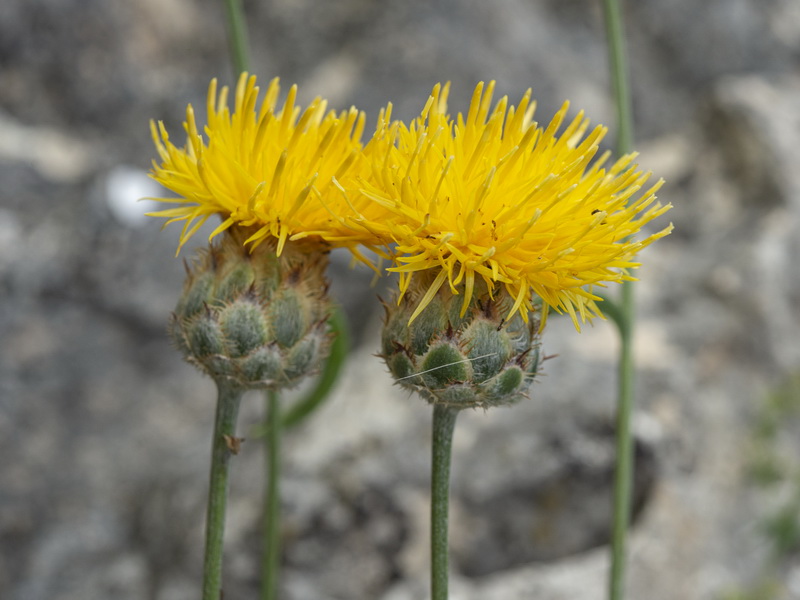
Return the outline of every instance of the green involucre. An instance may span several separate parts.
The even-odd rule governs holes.
[[[398,384],[419,394],[431,403],[461,408],[512,404],[527,396],[539,368],[540,356],[539,321],[535,313],[531,313],[527,322],[518,313],[507,322],[504,318],[514,302],[502,288],[493,289],[491,295],[485,286],[476,286],[475,294],[464,315],[460,314],[463,296],[453,294],[446,285],[440,289],[422,313],[409,325],[409,319],[426,287],[426,282],[422,281],[415,286],[414,282],[398,306],[394,303],[386,306],[387,313],[382,338],[382,356]]]
[[[279,389],[295,385],[306,376],[319,370],[329,350],[330,338],[326,322],[330,309],[324,272],[328,255],[318,247],[287,244],[280,257],[276,256],[274,245],[266,242],[251,251],[243,245],[249,231],[234,228],[225,232],[220,241],[200,253],[191,269],[170,325],[170,333],[185,357],[217,381],[224,379],[244,388],[260,388]]]

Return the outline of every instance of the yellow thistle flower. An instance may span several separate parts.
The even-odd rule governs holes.
[[[151,177],[181,197],[154,199],[181,206],[155,212],[149,215],[168,218],[167,223],[184,222],[179,249],[211,215],[219,214],[223,221],[212,233],[211,238],[234,225],[254,228],[247,242],[257,244],[269,237],[277,239],[277,252],[279,256],[287,240],[334,233],[341,219],[335,216],[337,203],[344,202],[337,180],[343,178],[354,163],[362,158],[360,140],[365,123],[364,114],[354,108],[338,113],[327,110],[327,102],[318,97],[304,110],[295,105],[297,86],[291,86],[282,107],[276,108],[280,89],[277,77],[269,83],[263,100],[258,108],[259,88],[254,77],[243,72],[236,87],[233,112],[227,107],[228,87],[223,87],[218,94],[216,78],[209,85],[207,101],[207,124],[201,133],[197,126],[193,106],[188,106],[184,126],[187,136],[186,146],[179,148],[172,143],[162,122],[151,122],[151,133],[162,163],[154,162]],[[356,242],[350,235],[344,243],[354,250]]]
[[[295,104],[298,89],[292,85],[282,106],[278,107],[279,81],[272,79],[260,104],[256,78],[243,73],[236,86],[233,110],[228,107],[228,87],[217,90],[216,79],[209,86],[207,102],[207,126],[199,130],[192,105],[188,106],[184,128],[188,137],[184,148],[171,143],[164,123],[151,123],[152,136],[162,163],[154,162],[150,176],[180,197],[155,199],[180,205],[150,214],[184,224],[178,251],[211,215],[220,215],[222,222],[209,237],[224,233],[209,249],[200,252],[189,273],[170,326],[171,336],[186,358],[215,379],[241,387],[279,389],[294,385],[319,368],[329,351],[330,341],[327,320],[331,310],[326,275],[329,245],[349,246],[358,257],[358,236],[347,236],[338,244],[329,241],[342,226],[343,205],[347,200],[338,179],[348,180],[350,168],[364,164],[361,140],[365,118],[355,107],[340,113],[328,111],[326,101],[316,97],[304,111]]]
[[[650,175],[636,168],[633,155],[624,156],[606,169],[609,152],[593,161],[607,128],[599,126],[589,131],[589,122],[581,111],[558,135],[568,109],[566,102],[545,129],[532,120],[535,108],[529,89],[515,108],[503,96],[491,110],[494,82],[476,86],[468,113],[454,120],[447,114],[448,85],[436,85],[420,116],[409,125],[389,121],[391,106],[366,150],[373,172],[360,191],[385,213],[380,220],[361,212],[349,220],[385,242],[396,244],[395,271],[400,274],[400,301],[416,277],[428,289],[423,293],[415,293],[417,303],[409,322],[417,318],[447,281],[452,295],[464,294],[459,313],[464,316],[476,288],[476,278],[483,281],[490,295],[497,284],[503,286],[512,299],[506,320],[519,312],[526,321],[537,295],[544,301],[543,322],[549,307],[569,314],[576,325],[601,314],[591,286],[633,279],[628,270],[639,266],[634,257],[644,247],[671,232],[671,225],[639,241],[629,237],[672,207],[654,202],[661,180],[637,197]]]

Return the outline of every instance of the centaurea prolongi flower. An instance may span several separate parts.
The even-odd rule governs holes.
[[[373,168],[360,192],[386,213],[381,220],[358,213],[349,220],[354,228],[360,225],[388,244],[394,244],[394,271],[401,274],[397,307],[388,306],[381,353],[397,381],[435,403],[458,407],[506,404],[524,397],[539,366],[539,337],[549,309],[569,314],[576,326],[601,314],[593,287],[632,279],[629,270],[639,266],[634,257],[642,248],[671,232],[671,225],[638,241],[634,236],[642,227],[670,209],[654,200],[661,181],[639,194],[649,177],[633,165],[634,155],[625,156],[607,167],[609,152],[595,159],[605,127],[588,128],[588,121],[581,112],[559,133],[569,106],[565,103],[545,129],[533,121],[534,106],[529,90],[514,108],[504,96],[491,108],[494,83],[477,85],[467,115],[452,119],[447,112],[448,86],[436,85],[420,116],[409,125],[389,121],[388,114],[365,150]]]
[[[163,124],[151,123],[152,135],[162,163],[154,162],[151,176],[180,197],[156,199],[180,205],[150,214],[184,224],[179,249],[209,217],[218,215],[222,222],[210,235],[224,238],[199,256],[190,272],[171,324],[172,337],[187,358],[216,380],[221,378],[244,388],[257,387],[277,389],[295,384],[317,368],[329,349],[326,321],[330,310],[325,273],[331,244],[324,239],[341,224],[333,215],[343,199],[337,179],[346,178],[354,164],[363,159],[361,140],[365,116],[354,108],[340,113],[328,111],[326,102],[318,97],[304,110],[294,104],[298,89],[293,85],[281,107],[276,106],[279,90],[277,78],[270,83],[260,104],[255,77],[242,74],[236,87],[233,111],[227,105],[228,87],[217,90],[216,79],[210,83],[206,110],[208,123],[201,131],[190,104],[184,126],[188,140],[183,148],[173,145]],[[356,237],[344,241],[358,256]]]

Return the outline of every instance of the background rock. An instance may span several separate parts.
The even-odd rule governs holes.
[[[127,199],[150,194],[141,178],[153,155],[147,122],[158,117],[177,135],[187,101],[202,106],[209,78],[231,79],[220,5],[210,0],[141,0],[127,4],[81,0],[9,0],[0,5],[0,568],[0,597],[14,600],[134,598],[177,600],[197,597],[213,385],[178,358],[165,337],[165,322],[183,283],[182,261],[172,259],[178,232],[141,219]],[[659,196],[674,204],[675,233],[644,253],[639,296],[636,518],[632,536],[629,597],[656,600],[788,599],[800,597],[798,514],[800,391],[784,383],[800,370],[800,170],[800,10],[795,0],[667,2],[630,2],[626,12],[641,163],[668,180]],[[601,599],[607,584],[608,496],[611,484],[616,337],[610,324],[599,322],[578,336],[566,320],[554,319],[545,337],[546,368],[532,400],[514,408],[461,415],[455,441],[452,530],[454,600]],[[491,79],[514,101],[530,85],[545,121],[567,97],[596,121],[613,125],[601,14],[596,4],[575,1],[317,2],[247,2],[254,73],[298,83],[302,101],[321,94],[341,109],[355,103],[372,119],[389,99],[402,119],[414,116],[435,81],[452,79],[451,108],[463,111],[476,80]],[[375,353],[380,317],[374,294],[391,289],[391,280],[370,289],[371,274],[334,255],[334,292],[347,310],[356,334],[346,372],[331,401],[286,437],[283,599],[414,599],[426,596],[429,410],[393,386]],[[262,414],[259,395],[248,396],[239,426],[249,439],[235,462],[228,532],[226,598],[253,598],[258,586],[262,443],[252,435]]]

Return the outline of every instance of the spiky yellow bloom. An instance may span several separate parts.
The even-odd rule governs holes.
[[[243,73],[236,86],[233,111],[228,108],[228,87],[218,90],[216,78],[209,86],[206,108],[208,123],[201,132],[197,125],[193,106],[188,106],[184,125],[187,135],[186,145],[179,148],[171,142],[163,123],[151,122],[152,135],[162,163],[154,162],[151,176],[165,187],[176,193],[180,198],[155,198],[160,201],[180,205],[150,215],[169,218],[167,223],[184,222],[179,249],[211,215],[220,215],[222,222],[212,233],[212,237],[234,225],[255,228],[247,242],[257,244],[269,237],[276,238],[278,256],[287,240],[332,233],[341,221],[335,216],[337,203],[344,201],[338,182],[361,157],[364,114],[354,108],[338,113],[327,110],[327,101],[315,98],[304,111],[296,104],[297,86],[291,87],[282,106],[276,106],[280,89],[277,78],[270,82],[260,106],[256,78]],[[351,236],[343,243],[354,248],[357,241]]]
[[[535,108],[529,89],[515,108],[503,97],[491,108],[494,83],[476,86],[468,113],[454,120],[447,114],[448,85],[435,87],[420,116],[409,125],[389,121],[390,110],[366,149],[373,172],[360,191],[386,213],[380,220],[360,214],[349,220],[396,247],[396,266],[390,269],[400,273],[400,300],[422,271],[428,284],[409,320],[415,320],[447,281],[453,294],[463,294],[461,316],[468,310],[478,277],[490,293],[499,284],[513,299],[507,319],[519,311],[524,319],[534,308],[534,297],[540,297],[546,307],[570,314],[576,326],[600,313],[592,286],[632,279],[628,270],[638,266],[633,257],[644,247],[670,232],[671,226],[638,241],[631,236],[671,207],[654,201],[661,181],[637,196],[650,175],[636,168],[633,155],[624,156],[607,168],[609,152],[594,160],[606,129],[600,125],[591,130],[582,111],[558,135],[568,109],[566,102],[545,129],[532,120]]]
[[[210,235],[223,234],[206,250],[200,252],[191,269],[171,322],[171,337],[187,359],[219,382],[224,381],[240,387],[279,389],[294,385],[319,368],[331,345],[327,322],[331,310],[326,273],[329,245],[349,246],[358,257],[358,242],[370,243],[372,234],[340,236],[339,242],[331,241],[343,225],[339,214],[351,209],[341,182],[353,176],[349,171],[365,166],[361,141],[365,116],[354,108],[340,113],[328,111],[326,102],[318,97],[304,110],[295,105],[297,87],[291,87],[282,106],[278,106],[278,79],[271,80],[261,104],[255,78],[242,73],[236,88],[232,111],[228,106],[228,89],[211,82],[207,100],[207,125],[200,131],[191,105],[186,109],[186,146],[175,147],[162,123],[151,123],[151,132],[162,163],[154,162],[150,176],[180,197],[156,199],[179,206],[150,214],[184,224],[178,251],[210,216],[219,215],[222,222]]]

